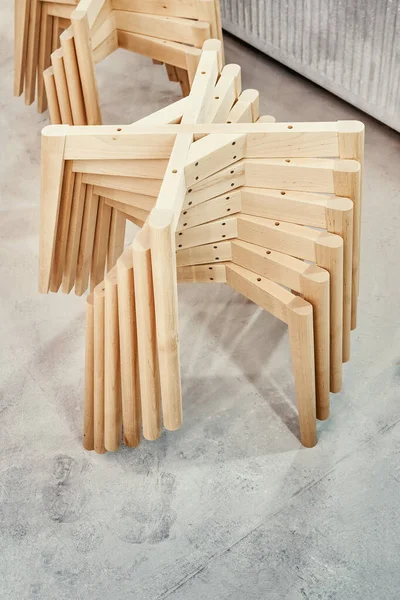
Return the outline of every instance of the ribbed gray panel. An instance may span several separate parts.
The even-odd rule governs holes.
[[[392,127],[400,131],[400,0],[221,0],[223,26],[226,30]]]

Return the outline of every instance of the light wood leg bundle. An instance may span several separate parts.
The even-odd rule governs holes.
[[[82,127],[53,125],[43,131],[40,265],[40,292],[74,290],[79,295],[90,288],[87,310],[84,446],[99,452],[118,450],[123,438],[127,446],[138,446],[141,436],[153,441],[160,436],[162,423],[169,430],[180,428],[183,418],[179,352],[177,283],[224,283],[288,324],[301,442],[309,448],[316,443],[316,419],[327,419],[330,411],[330,393],[342,389],[342,363],[350,359],[350,333],[356,322],[360,253],[361,167],[363,148],[363,125],[358,122],[308,123],[276,123],[272,117],[259,116],[259,94],[254,90],[242,90],[240,69],[236,64],[222,67],[221,46],[217,40],[205,41],[188,97],[131,125]],[[141,228],[132,245],[124,249],[124,231],[127,218]],[[53,73],[45,72],[46,88],[51,85]]]

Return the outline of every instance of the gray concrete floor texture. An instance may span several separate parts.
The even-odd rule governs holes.
[[[331,419],[318,423],[319,444],[312,450],[300,446],[286,326],[225,286],[183,285],[179,289],[184,425],[178,432],[165,432],[157,442],[143,441],[140,447],[102,456],[84,451],[81,444],[85,309],[82,297],[37,294],[40,154],[40,133],[48,118],[12,95],[12,7],[5,3],[0,9],[1,218],[0,223],[1,382],[0,489],[0,598],[10,600],[226,600],[397,600],[400,596],[400,464],[399,323],[400,201],[399,135],[311,83],[227,35],[226,60],[242,66],[243,87],[261,90],[261,114],[273,114],[279,121],[362,120],[367,124],[363,214],[361,286],[358,329],[352,333],[352,358],[344,367],[344,391],[332,397]],[[169,82],[163,68],[121,49],[97,67],[105,124],[129,123],[180,98],[178,85]]]

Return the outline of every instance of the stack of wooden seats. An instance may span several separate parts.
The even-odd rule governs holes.
[[[118,450],[123,436],[127,445],[136,447],[142,436],[153,440],[160,436],[162,422],[169,431],[179,428],[182,422],[178,329],[177,282],[225,283],[288,324],[301,440],[307,448],[316,444],[316,420],[329,417],[330,392],[338,392],[342,385],[342,363],[350,357],[350,331],[356,327],[360,248],[361,178],[364,137],[363,124],[355,121],[320,123],[274,123],[270,117],[258,119],[258,94],[252,90],[241,93],[239,68],[231,64],[222,69],[221,43],[211,40],[205,43],[189,97],[133,125],[84,127],[52,126],[44,128],[42,142],[42,164],[40,292],[72,290],[82,294],[91,278],[92,293],[87,297],[87,315],[84,447],[99,452]],[[129,218],[141,228],[132,245],[123,251],[123,224]]]
[[[197,0],[189,2],[185,0],[91,0],[66,0],[15,0],[15,59],[14,92],[18,97],[25,90],[25,104],[33,104],[36,86],[38,111],[43,112],[48,104],[51,122],[55,124],[93,125],[101,123],[101,112],[94,66],[119,47],[147,56],[157,63],[165,63],[170,80],[180,83],[184,95],[188,94],[194,77],[204,41],[212,37],[222,39],[219,6],[219,0]]]

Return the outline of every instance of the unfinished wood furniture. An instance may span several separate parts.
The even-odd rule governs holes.
[[[138,445],[141,427],[145,438],[156,439],[161,433],[161,418],[166,429],[177,430],[182,420],[178,333],[177,282],[225,283],[288,324],[302,444],[312,447],[316,441],[316,416],[323,420],[329,416],[329,391],[339,391],[342,384],[342,361],[349,358],[350,331],[356,320],[358,286],[363,124],[354,121],[327,123],[273,123],[270,118],[258,119],[258,94],[250,90],[241,93],[239,67],[230,64],[221,71],[220,42],[206,41],[189,97],[133,125],[84,127],[52,126],[43,129],[39,290],[44,293],[61,289],[81,293],[87,288],[90,270],[91,292],[87,301],[87,334],[84,447],[101,452],[120,447],[122,427],[127,445]],[[130,219],[141,228],[132,245],[122,252],[124,219]]]
[[[212,37],[222,39],[219,5],[219,0],[164,0],[80,0],[25,0],[15,0],[15,45],[14,92],[18,97],[25,90],[25,104],[32,104],[35,98],[36,82],[38,111],[43,112],[48,104],[51,122],[55,124],[93,125],[101,123],[101,114],[94,66],[119,47],[147,56],[155,63],[166,64],[169,79],[180,83],[184,96],[188,94],[194,77],[204,41]]]

